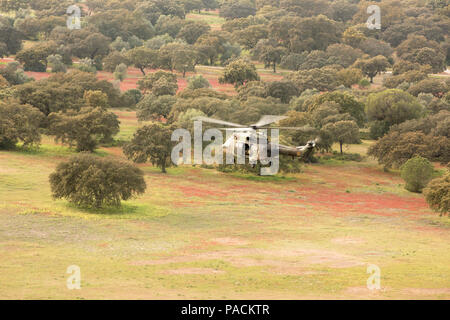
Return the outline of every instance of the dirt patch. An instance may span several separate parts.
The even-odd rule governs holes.
[[[208,268],[181,268],[179,269],[175,269],[164,271],[164,273],[169,274],[222,274],[226,272],[219,270]]]
[[[317,252],[307,257],[305,262],[312,264],[324,264],[330,267],[335,268],[346,268],[364,265],[364,264],[353,257],[337,253],[331,252]]]
[[[237,238],[225,237],[223,238],[216,238],[212,239],[212,242],[219,244],[226,245],[244,245],[248,244],[248,242],[244,240]]]
[[[378,290],[371,290],[366,287],[367,286],[360,286],[356,287],[348,287],[345,291],[345,293],[355,298],[356,299],[372,299],[378,297],[381,293],[386,292],[386,288],[381,288]]]
[[[403,290],[402,289],[402,293],[409,295],[428,296],[443,296],[446,298],[450,298],[450,288],[408,288]]]
[[[4,168],[0,167],[0,174],[12,174],[19,173],[20,171],[16,169],[10,168]]]
[[[223,260],[235,266],[242,267],[265,266],[274,268],[278,273],[297,274],[307,271],[307,267],[312,264],[323,264],[333,268],[346,268],[364,265],[364,263],[352,256],[346,255],[331,251],[310,249],[285,249],[275,250],[252,248],[235,248],[237,249],[205,252],[192,255],[177,256],[170,258],[162,258],[153,260],[135,261],[130,263],[133,265],[161,265],[165,264],[189,262],[201,260]]]
[[[360,244],[366,242],[362,239],[358,238],[344,237],[340,237],[342,238],[335,238],[331,240],[331,242],[339,244]]]

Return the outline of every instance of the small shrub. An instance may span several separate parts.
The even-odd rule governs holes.
[[[59,164],[55,172],[49,177],[53,198],[64,198],[73,203],[79,206],[99,208],[103,206],[120,206],[122,200],[127,200],[136,195],[144,193],[146,186],[143,176],[143,172],[138,168],[126,162],[115,161],[108,159],[103,159],[90,154],[83,153],[72,157],[68,161]]]
[[[76,151],[92,151],[97,147],[99,143],[109,143],[113,141],[113,136],[119,132],[119,121],[117,115],[99,107],[95,108],[89,107],[83,107],[80,111],[70,110],[66,112],[51,113],[48,117],[49,127],[49,133],[55,136],[55,141],[59,141],[72,147],[76,146]]]
[[[302,163],[298,160],[300,159],[296,158],[292,159],[291,157],[287,156],[280,156],[279,163],[279,171],[283,173],[298,173],[302,172]]]
[[[414,192],[421,192],[422,190],[427,184],[431,180],[433,173],[433,167],[429,160],[419,156],[409,159],[401,168],[401,176],[406,182],[405,188],[409,191]]]
[[[370,123],[370,126],[369,135],[371,139],[375,139],[375,140],[380,138],[389,131],[389,125],[387,122],[378,120],[379,121],[374,121]]]
[[[85,58],[80,60],[78,65],[76,67],[80,70],[84,72],[96,73],[97,71],[94,60],[93,60],[89,58]]]
[[[137,103],[141,100],[143,96],[140,90],[136,89],[130,89],[123,93],[122,97],[124,106],[129,107],[135,107]]]
[[[127,65],[123,63],[120,63],[115,69],[114,73],[114,77],[115,79],[120,81],[121,82],[126,78],[127,74]]]
[[[187,88],[192,89],[192,90],[204,88],[209,88],[210,86],[210,84],[208,80],[201,75],[194,75],[196,76],[189,77],[187,82],[188,82]]]
[[[322,157],[322,159],[326,160],[335,159],[333,160],[347,161],[351,161],[360,162],[364,159],[363,158],[360,154],[354,153],[346,153],[340,154],[339,152],[335,151],[333,151],[331,155],[326,155]]]
[[[4,88],[9,86],[9,84],[7,80],[1,75],[0,76],[0,88]]]
[[[450,211],[450,172],[449,171],[442,177],[436,178],[430,181],[426,188],[423,190],[426,200],[432,209],[438,212],[442,215],[448,215]]]
[[[369,87],[371,86],[369,85],[371,85],[369,80],[364,78],[365,79],[361,79],[358,84],[360,88],[365,89]]]
[[[21,105],[16,101],[8,100],[4,102],[0,100],[0,149],[13,149],[18,142],[22,142],[25,147],[39,145],[41,140],[39,128],[44,116],[38,109],[28,105]]]
[[[51,71],[54,73],[60,72],[64,72],[64,73],[68,70],[63,62],[63,59],[61,55],[57,54],[54,55],[51,55],[47,57],[47,61],[49,66],[51,67]]]

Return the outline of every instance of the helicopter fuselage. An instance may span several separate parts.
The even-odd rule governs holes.
[[[244,151],[246,157],[253,158],[252,160],[258,160],[265,159],[272,156],[272,150],[278,146],[278,153],[280,154],[299,158],[300,160],[307,161],[314,151],[315,146],[315,142],[313,141],[308,142],[305,146],[300,146],[296,147],[273,143],[271,143],[265,134],[255,130],[242,132],[234,132],[226,141],[223,146],[236,157],[240,149]]]

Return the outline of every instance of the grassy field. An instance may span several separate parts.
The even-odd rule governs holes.
[[[168,175],[149,165],[142,165],[148,187],[145,195],[124,203],[120,209],[109,208],[98,212],[76,208],[65,201],[51,199],[48,177],[57,164],[74,152],[53,142],[50,138],[44,138],[41,149],[33,151],[0,151],[0,298],[9,299],[49,298],[53,299],[124,298],[184,299],[215,298],[223,299],[258,298],[288,299],[295,298],[360,298],[450,298],[449,256],[450,218],[438,216],[429,210],[422,195],[406,192],[397,173],[385,173],[373,161],[353,162],[329,161],[304,167],[302,173],[286,177],[268,178],[218,172],[214,170],[190,167],[170,168]],[[132,111],[116,110],[122,122],[121,138],[126,140],[139,125]],[[81,290],[68,290],[66,286],[66,270],[71,264],[81,267]],[[381,270],[381,289],[372,291],[366,288],[368,264],[376,264]],[[118,147],[99,149],[98,156],[124,157]],[[350,147],[349,152],[365,152],[369,143]]]
[[[143,196],[123,203],[121,208],[109,208],[98,211],[76,208],[64,200],[52,200],[48,178],[58,163],[75,153],[70,148],[55,144],[51,138],[45,137],[39,150],[0,151],[0,299],[241,299],[401,299],[450,299],[450,217],[440,217],[429,209],[422,195],[406,192],[398,172],[384,172],[373,160],[366,158],[361,162],[326,160],[304,167],[302,172],[294,175],[267,177],[238,174],[225,174],[214,170],[187,166],[172,168],[165,174],[148,164],[140,165],[144,172],[148,190]],[[140,124],[132,110],[113,110],[120,118],[121,130],[116,139],[128,141]],[[237,94],[233,86],[217,83],[223,68],[212,66],[197,66],[196,71],[208,79],[214,89],[232,95]],[[202,20],[218,31],[224,20],[215,12],[188,13],[187,19]],[[66,288],[67,268],[72,265],[81,267],[81,290],[70,290]],[[367,268],[372,263],[381,269],[381,290],[369,290],[366,285],[368,277]],[[142,76],[137,69],[129,68],[127,78],[120,85],[122,91],[133,88]],[[280,70],[275,74],[258,63],[258,72],[264,81],[280,80],[287,71]],[[104,157],[124,158],[120,147],[100,148],[95,154]],[[350,146],[344,151],[365,154],[371,142],[365,140],[363,144]],[[26,73],[37,80],[48,77],[50,73]],[[97,72],[98,79],[114,80],[111,73]],[[186,85],[186,80],[178,73],[178,84],[181,91]],[[374,87],[380,86],[382,78],[377,76]],[[13,59],[3,59],[3,64]]]

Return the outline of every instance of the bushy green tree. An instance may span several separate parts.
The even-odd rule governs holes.
[[[103,92],[99,90],[88,90],[84,92],[83,98],[87,107],[96,108],[101,108],[105,110],[110,107],[109,106],[108,99],[107,95]]]
[[[186,43],[190,44],[194,44],[201,35],[206,33],[210,31],[211,29],[209,25],[203,22],[199,21],[187,21],[182,27],[179,32],[178,31],[177,38],[183,39]]]
[[[10,85],[19,85],[28,82],[29,82],[33,79],[30,78],[25,74],[23,69],[21,68],[19,63],[15,61],[11,62],[9,62],[4,68],[0,68],[0,75],[3,76]]]
[[[224,3],[220,8],[220,16],[229,19],[243,18],[247,17],[251,15],[255,15],[256,11],[255,5],[251,1],[245,0],[233,0]]]
[[[442,215],[448,215],[450,212],[450,173],[447,169],[447,172],[441,177],[431,180],[424,190],[423,190],[426,200],[432,209],[438,212]]]
[[[125,55],[117,51],[111,51],[103,60],[103,70],[110,72],[114,72],[117,66],[123,63],[124,64],[128,66],[130,62]]]
[[[299,90],[292,81],[286,80],[282,80],[280,81],[271,81],[266,84],[266,91],[268,96],[280,99],[281,103],[289,103],[292,98],[299,95]]]
[[[57,48],[55,42],[45,42],[43,43],[39,43],[29,48],[24,49],[17,53],[16,59],[23,64],[25,71],[45,72],[47,67],[47,57],[53,54],[57,53]]]
[[[194,136],[194,121],[196,117],[204,117],[207,115],[206,114],[199,110],[195,109],[188,109],[184,112],[181,112],[178,116],[175,123],[174,122],[174,127],[179,128],[181,128],[189,130],[191,134],[191,138],[195,137]]]
[[[274,74],[276,72],[276,65],[280,63],[283,56],[287,53],[287,49],[281,46],[277,46],[277,44],[267,40],[263,39],[258,42],[254,50],[254,54],[256,58],[265,63],[265,67],[270,67],[272,64]]]
[[[152,94],[157,96],[162,95],[175,95],[178,88],[177,80],[176,75],[172,73],[159,70],[159,71],[149,74],[142,79],[138,81],[139,89],[145,92],[151,92]]]
[[[439,98],[443,97],[449,90],[450,92],[450,88],[445,82],[438,79],[424,79],[417,83],[412,85],[408,90],[409,93],[417,97],[419,94],[424,93],[430,93]]]
[[[219,79],[219,83],[228,83],[233,84],[236,88],[240,86],[249,81],[259,80],[260,79],[256,69],[255,65],[248,61],[242,60],[244,59],[240,59],[230,63],[230,64],[226,66],[221,77]]]
[[[192,96],[188,96],[185,98],[178,98],[176,102],[173,106],[168,121],[173,122],[177,120],[180,113],[187,111],[189,109],[196,109],[201,111],[209,117],[212,117],[220,119],[229,120],[232,112],[240,109],[237,101],[226,99],[219,95],[212,96],[209,90],[214,91],[210,89],[198,89],[196,90],[192,90]]]
[[[127,67],[124,63],[120,63],[116,68],[114,72],[114,78],[117,80],[122,81],[126,78],[127,74]]]
[[[162,173],[166,173],[166,167],[171,166],[171,152],[173,143],[171,141],[172,128],[169,126],[155,123],[153,124],[144,126],[138,129],[129,143],[124,146],[124,153],[128,159],[138,163],[143,163],[149,161],[154,165],[161,168]]]
[[[432,67],[433,71],[437,73],[441,72],[445,69],[446,61],[446,56],[443,49],[439,44],[439,43],[433,40],[429,40],[425,37],[421,35],[412,34],[404,41],[397,47],[397,54],[401,59],[409,61],[413,63],[417,63],[421,65],[428,65]]]
[[[318,15],[316,16],[307,16],[304,18],[294,18],[291,25],[284,26],[279,30],[283,37],[286,37],[288,41],[288,45],[291,51],[296,53],[300,53],[304,51],[321,50],[326,50],[327,47],[340,41],[343,29],[340,23],[329,19],[323,15]],[[320,6],[315,1],[309,1],[314,4],[315,8]],[[285,27],[291,30],[287,34]]]
[[[140,90],[136,89],[130,89],[128,90],[122,94],[122,99],[125,107],[132,107],[136,106],[136,104],[140,102],[143,96]]]
[[[7,54],[15,54],[22,48],[22,44],[23,34],[10,25],[0,23],[0,43],[4,44],[6,48],[6,50],[3,48],[5,56]]]
[[[47,57],[47,62],[51,69],[51,71],[56,73],[59,72],[65,72],[68,70],[63,62],[62,56],[58,54],[54,54],[56,55],[51,55]]]
[[[338,104],[340,113],[347,113],[355,119],[359,126],[361,126],[364,124],[366,116],[364,110],[364,104],[355,98],[356,97],[348,93],[345,93],[336,91],[334,92],[328,92],[323,94],[317,95],[312,95],[310,98],[307,94],[306,99],[303,104],[303,108],[310,113],[320,106],[327,102],[334,102]]]
[[[331,122],[325,125],[323,128],[324,131],[328,131],[333,138],[333,140],[339,143],[340,147],[340,153],[343,154],[343,144],[358,143],[360,142],[359,135],[359,128],[355,121],[351,120],[342,120],[335,122]]]
[[[198,58],[198,54],[193,46],[177,42],[173,42],[162,46],[158,51],[159,63],[159,68],[167,69],[171,71],[175,70],[181,72],[182,72],[184,78],[187,71],[195,71],[195,66],[197,63]]]
[[[48,116],[49,126],[49,133],[55,136],[55,140],[67,144],[71,147],[76,146],[77,152],[86,151],[93,151],[97,146],[99,142],[104,143],[111,142],[113,136],[119,132],[119,122],[116,115],[101,108],[83,107],[80,111],[70,110],[66,112],[52,113]]]
[[[158,53],[156,50],[150,49],[143,47],[136,47],[136,48],[129,50],[126,55],[127,60],[133,65],[141,71],[144,76],[146,75],[145,68],[151,68],[158,67]]]
[[[359,59],[355,62],[354,67],[357,68],[361,69],[361,70],[364,74],[370,78],[370,82],[373,83],[373,78],[378,74],[381,72],[386,71],[386,70],[390,65],[390,64],[386,57],[380,55],[372,58],[366,59]]]
[[[369,121],[378,121],[384,122],[386,129],[393,125],[401,123],[407,120],[418,118],[423,114],[423,108],[416,98],[408,93],[398,89],[389,89],[387,90],[369,95],[366,107],[366,111]],[[387,131],[379,133],[386,133]]]
[[[77,67],[80,71],[85,72],[96,74],[97,70],[94,59],[89,58],[82,58],[77,65]]]
[[[421,132],[410,132],[402,133],[394,131],[385,135],[369,148],[368,155],[375,157],[379,163],[384,165],[385,168],[395,167],[399,167],[408,160],[415,156],[421,156],[430,160],[431,161],[440,161],[443,163],[450,161],[450,150],[448,147],[450,144],[450,139],[444,136],[440,136],[426,135]]]
[[[183,19],[185,18],[185,13],[183,4],[177,1],[173,0],[153,0],[139,3],[136,8],[135,12],[143,16],[148,20],[154,25],[157,23],[158,19],[162,16],[174,16]]]
[[[173,106],[177,100],[174,96],[170,95],[166,95],[156,96],[152,94],[146,94],[142,99],[136,106],[137,110],[137,116],[140,121],[155,120],[159,120],[162,118],[168,118]]]
[[[105,206],[121,206],[121,200],[127,200],[145,192],[146,186],[143,172],[138,168],[128,163],[109,159],[105,159],[89,154],[82,153],[71,157],[67,162],[63,162],[58,165],[55,172],[50,175],[49,178],[53,198],[64,198],[73,203],[79,206],[99,208]]]
[[[337,72],[337,76],[338,82],[348,88],[350,88],[355,84],[359,83],[363,76],[362,72],[359,69],[355,68],[346,68],[348,69],[343,69]]]
[[[421,192],[431,179],[433,174],[433,167],[429,160],[419,156],[417,156],[410,159],[403,164],[401,168],[401,176],[406,182],[405,188],[409,191],[414,192]]]
[[[39,145],[40,141],[40,135],[39,128],[44,116],[39,110],[29,105],[22,105],[17,102],[18,101],[9,100],[5,101],[0,101],[0,149],[7,149],[14,148],[19,141],[25,146]]]
[[[135,11],[123,9],[107,8],[110,10],[99,10],[95,12],[86,19],[89,25],[93,25],[101,34],[113,40],[120,36],[124,41],[128,41],[133,35],[141,39],[147,40],[155,35],[155,31],[153,25],[156,21],[149,22],[145,12],[139,12],[141,7],[138,5]],[[149,5],[153,5],[157,0],[153,0]],[[173,2],[168,0],[164,3]]]
[[[199,54],[199,61],[206,64],[214,65],[215,61],[219,58],[219,56],[225,53],[225,49],[226,40],[221,33],[215,32],[211,32],[202,35],[198,38],[194,46]]]
[[[0,89],[3,88],[7,87],[9,86],[9,82],[1,75],[0,76]]]
[[[323,67],[321,68],[315,68],[308,70],[302,70],[292,73],[288,76],[289,80],[295,83],[298,88],[300,92],[302,92],[308,89],[316,89],[320,91],[331,91],[335,89],[338,85],[337,70],[331,67]]]

